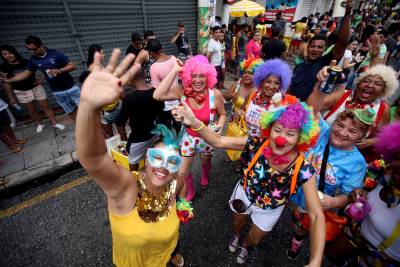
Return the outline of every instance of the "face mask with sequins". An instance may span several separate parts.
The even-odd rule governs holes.
[[[182,161],[182,159],[177,151],[169,149],[163,148],[149,148],[147,151],[147,158],[150,165],[154,168],[163,168],[167,170],[171,173],[176,173],[181,165]]]

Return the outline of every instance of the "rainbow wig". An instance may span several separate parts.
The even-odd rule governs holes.
[[[271,60],[267,60],[256,69],[253,79],[255,84],[258,88],[261,88],[264,79],[271,75],[275,76],[280,78],[281,85],[280,92],[285,94],[288,89],[291,82],[292,76],[292,71],[289,65],[283,61],[279,59],[273,59]]]
[[[244,60],[240,63],[240,74],[243,75],[244,71],[249,70],[250,70],[251,73],[254,74],[256,69],[261,65],[262,65],[263,61],[261,58],[253,58],[255,57]]]
[[[179,149],[180,139],[177,135],[175,130],[169,128],[163,124],[157,124],[155,128],[151,131],[151,133],[159,136],[159,139],[154,143],[157,143],[160,139],[165,144],[168,149]]]
[[[208,60],[205,56],[201,55],[197,55],[188,59],[185,63],[183,67],[182,74],[182,79],[183,85],[186,89],[186,87],[191,87],[192,80],[192,76],[193,72],[197,72],[205,74],[205,75],[207,79],[207,88],[208,88],[212,89],[217,82],[217,73],[214,67],[210,65]]]
[[[400,122],[395,122],[397,123],[392,123],[388,125],[387,125],[380,130],[376,138],[377,138],[375,145],[375,148],[378,153],[383,155],[385,162],[390,164],[394,157],[395,153],[400,152]]]
[[[298,143],[297,146],[297,150],[301,152],[305,152],[314,147],[319,137],[320,130],[318,122],[313,113],[312,108],[303,102],[299,102],[296,97],[286,94],[280,102],[274,104],[275,108],[270,109],[271,111],[263,112],[259,121],[262,132],[262,138],[270,138],[271,125],[275,122],[280,122],[284,128],[298,129],[300,130]]]

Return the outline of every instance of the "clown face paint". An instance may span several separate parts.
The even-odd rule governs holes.
[[[170,172],[171,173],[176,173],[181,165],[182,161],[181,157],[177,151],[165,148],[149,148],[147,151],[147,159],[150,165],[154,168],[163,168]]]

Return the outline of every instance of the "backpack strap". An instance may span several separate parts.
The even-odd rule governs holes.
[[[290,196],[294,193],[296,188],[298,175],[300,171],[300,169],[304,160],[304,156],[303,153],[300,153],[296,160],[295,167],[292,177],[290,185],[289,197]]]
[[[347,90],[342,96],[339,100],[330,110],[324,117],[323,119],[326,120],[342,105],[351,94],[352,92],[351,90]]]
[[[253,157],[247,168],[244,173],[245,178],[244,179],[244,189],[246,189],[247,185],[247,177],[249,172],[257,161],[261,155],[261,154],[266,146],[269,144],[269,139],[266,139],[259,148]]]

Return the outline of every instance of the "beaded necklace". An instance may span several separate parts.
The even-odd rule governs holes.
[[[175,178],[167,183],[159,196],[155,196],[150,193],[147,188],[144,182],[144,176],[142,175],[137,179],[138,190],[138,194],[136,204],[138,211],[139,216],[144,222],[149,223],[154,223],[163,220],[168,217],[172,209],[173,205],[175,205],[175,194],[176,186],[177,182]]]

